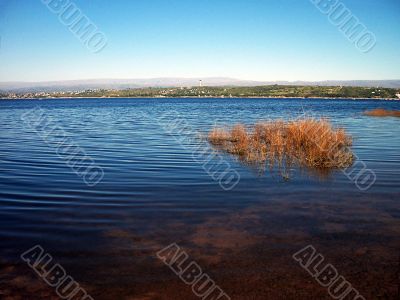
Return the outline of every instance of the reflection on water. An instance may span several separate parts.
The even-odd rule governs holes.
[[[367,299],[396,299],[399,283],[397,273],[399,266],[400,238],[400,151],[399,120],[370,118],[361,114],[365,110],[380,107],[399,109],[400,102],[363,101],[243,99],[76,99],[72,100],[0,101],[0,239],[0,294],[6,299],[58,299],[53,290],[41,282],[19,258],[19,254],[39,243],[96,299],[196,299],[189,288],[155,257],[155,252],[176,241],[233,299],[330,299],[325,290],[319,287],[291,257],[296,251],[312,243]],[[302,114],[304,109],[327,117],[350,132],[355,139],[353,150],[377,175],[377,183],[367,192],[362,192],[338,170],[322,181],[302,170],[292,169],[293,175],[288,183],[269,171],[261,177],[228,155],[223,156],[241,176],[241,181],[233,191],[225,191],[191,158],[193,144],[183,148],[173,137],[164,133],[155,120],[166,111],[177,110],[197,130],[206,134],[215,124],[252,123],[259,120],[288,119]],[[104,180],[94,188],[87,187],[32,131],[24,127],[20,120],[22,114],[38,104],[61,125],[75,143],[84,149],[104,170]],[[155,119],[141,118],[143,112]]]

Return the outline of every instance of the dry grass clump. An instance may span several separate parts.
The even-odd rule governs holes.
[[[229,130],[214,128],[209,135],[209,142],[230,153],[238,156],[243,160],[249,163],[267,163],[271,167],[275,165],[288,167],[294,165],[315,168],[345,168],[351,166],[353,162],[353,155],[349,148],[352,143],[351,137],[346,133],[344,129],[335,129],[328,120],[322,119],[301,119],[301,120],[286,122],[281,120],[268,122],[262,122],[248,128],[241,124],[236,125]]]
[[[400,117],[400,111],[396,110],[388,110],[380,108],[364,112],[364,115],[368,116],[377,117]]]
[[[214,145],[219,145],[224,143],[228,140],[230,139],[230,133],[224,129],[219,128],[215,128],[209,133],[208,138],[209,142]]]

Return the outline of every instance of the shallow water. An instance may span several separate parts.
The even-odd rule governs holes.
[[[330,299],[328,294],[290,256],[311,243],[367,298],[396,299],[399,285],[398,277],[400,245],[400,118],[374,118],[361,115],[363,111],[376,108],[400,109],[400,102],[375,100],[238,99],[55,99],[49,100],[0,101],[0,214],[1,264],[0,291],[5,295],[14,295],[15,299],[48,299],[56,296],[18,256],[38,243],[57,260],[96,299],[197,299],[155,255],[157,251],[175,242],[187,251],[233,299],[296,299]],[[324,178],[294,168],[289,182],[269,170],[261,175],[228,155],[219,154],[240,176],[240,183],[227,192],[203,169],[203,164],[195,161],[192,156],[199,143],[207,144],[197,138],[216,125],[228,125],[239,122],[250,124],[260,120],[296,118],[304,114],[329,118],[337,125],[345,128],[354,138],[353,150],[361,161],[376,174],[376,181],[368,191],[360,191],[354,182],[338,169]],[[84,150],[104,172],[104,177],[96,186],[90,187],[57,155],[55,147],[45,143],[38,133],[23,122],[20,117],[35,107],[40,107],[67,135],[73,142]],[[176,119],[174,115],[184,121],[188,130],[171,134],[165,131]],[[183,134],[186,138],[183,146],[179,141]]]

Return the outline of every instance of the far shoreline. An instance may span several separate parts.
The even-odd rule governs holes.
[[[55,100],[62,99],[60,100],[85,99],[290,99],[297,100],[295,99],[308,100],[306,99],[315,100],[356,100],[368,100],[391,101],[400,101],[400,98],[367,98],[335,97],[288,97],[278,96],[274,97],[266,96],[260,96],[248,97],[244,96],[240,97],[235,96],[229,97],[215,97],[203,96],[199,97],[191,96],[182,96],[178,97],[57,97],[35,98],[4,98],[0,97],[0,100],[12,100],[16,101],[23,100]]]

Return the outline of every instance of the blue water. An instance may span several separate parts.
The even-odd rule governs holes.
[[[289,230],[302,228],[297,235],[307,234],[304,243],[314,240],[318,245],[322,228],[347,215],[358,216],[372,224],[356,228],[377,234],[371,238],[363,237],[362,243],[378,243],[376,237],[388,235],[387,239],[380,243],[388,245],[398,240],[400,213],[400,118],[373,118],[362,115],[363,111],[376,108],[400,109],[400,101],[363,100],[285,99],[65,99],[43,100],[1,100],[0,105],[0,259],[5,264],[16,265],[20,263],[19,255],[33,245],[40,244],[61,262],[96,294],[104,281],[122,300],[125,294],[140,295],[141,289],[128,290],[121,282],[153,281],[143,279],[145,272],[127,274],[122,267],[130,264],[138,270],[147,265],[143,260],[152,257],[157,247],[179,241],[189,249],[209,251],[215,241],[211,236],[209,244],[193,232],[216,218],[218,225],[209,227],[211,231],[218,227],[229,231],[230,226],[244,228],[251,237],[264,235],[266,231],[278,234]],[[226,154],[220,155],[240,176],[240,182],[233,190],[225,191],[192,157],[196,142],[181,145],[179,132],[169,134],[163,129],[175,120],[164,119],[165,113],[177,113],[190,126],[191,132],[183,132],[198,142],[208,144],[199,137],[216,125],[230,125],[238,122],[249,124],[262,120],[279,119],[294,119],[304,114],[328,118],[338,126],[345,128],[354,138],[353,152],[376,174],[376,181],[368,191],[362,191],[339,170],[333,171],[326,179],[294,169],[289,182],[267,171],[263,175]],[[20,119],[24,114],[38,107],[77,145],[104,171],[104,177],[96,186],[90,187],[57,155],[55,145],[50,145]],[[286,212],[270,211],[260,219],[270,218],[275,220],[274,226],[241,222],[232,224],[221,219],[271,205],[288,208]],[[112,276],[114,280],[98,271],[106,265],[121,265],[121,271],[115,269]],[[346,217],[339,232],[343,234],[354,234],[352,221]],[[292,203],[305,203],[311,208],[303,221],[304,211]],[[216,251],[233,251],[229,243]],[[284,248],[288,241],[276,244]],[[384,231],[387,225],[393,232]],[[326,216],[325,222],[320,220],[320,216]],[[331,205],[336,207],[331,211],[327,211]],[[103,293],[98,299],[107,298]],[[101,279],[93,280],[95,274]]]

